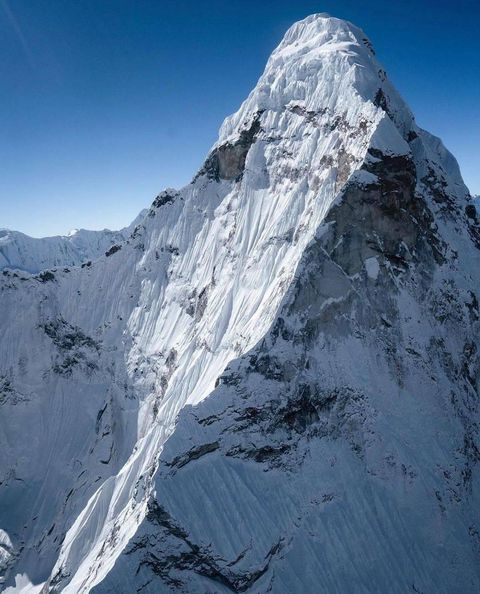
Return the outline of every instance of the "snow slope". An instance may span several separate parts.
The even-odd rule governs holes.
[[[128,238],[136,226],[140,224],[146,214],[147,210],[143,210],[130,225],[119,231],[111,231],[107,229],[100,231],[94,231],[82,229],[74,230],[66,236],[57,236],[41,238],[30,237],[20,232],[6,229],[0,229],[0,269],[20,270],[32,273],[37,273],[48,268],[75,266],[96,259],[107,251],[114,245],[122,243]]]
[[[456,163],[438,139],[418,128],[410,111],[389,82],[363,32],[347,22],[319,14],[294,24],[274,51],[259,82],[237,113],[227,119],[202,169],[187,188],[163,191],[127,241],[89,265],[34,275],[5,272],[0,281],[2,346],[0,350],[0,472],[0,546],[6,592],[326,592],[479,591],[479,520],[478,483],[478,273],[475,264],[480,243],[480,226]]]

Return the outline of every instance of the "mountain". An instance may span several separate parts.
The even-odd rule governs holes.
[[[417,126],[410,110],[390,83],[364,32],[347,22],[319,13],[293,25],[271,56],[259,81],[237,113],[227,119],[202,168],[185,189],[163,191],[127,241],[90,264],[33,276],[5,271],[1,277],[0,420],[0,546],[5,592],[41,593],[291,593],[476,592],[480,589],[479,412],[479,276],[480,222],[455,160],[438,139]]]
[[[129,226],[117,231],[111,231],[107,229],[100,231],[94,231],[82,229],[72,231],[66,236],[57,236],[41,238],[30,237],[20,232],[6,229],[0,229],[0,270],[6,269],[17,270],[33,273],[37,273],[47,269],[57,267],[78,266],[90,260],[94,260],[116,245],[124,242],[138,225],[142,222],[148,210],[144,209]]]

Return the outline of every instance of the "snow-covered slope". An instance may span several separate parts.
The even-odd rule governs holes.
[[[190,186],[160,193],[146,217],[125,243],[87,266],[35,275],[4,272],[0,285],[2,345],[0,352],[1,454],[0,501],[1,551],[7,592],[125,593],[196,592],[476,592],[480,588],[478,470],[478,274],[479,222],[455,161],[438,139],[418,128],[410,111],[389,82],[363,32],[347,22],[316,14],[292,26],[269,60],[263,75],[239,111],[224,122],[218,141]]]
[[[82,229],[74,230],[66,236],[56,236],[41,238],[30,237],[20,232],[6,229],[0,229],[0,269],[20,270],[32,273],[36,273],[50,268],[80,265],[90,260],[94,260],[116,245],[124,242],[130,235],[137,225],[141,223],[146,215],[147,210],[143,210],[129,226],[117,231],[111,231],[107,229],[100,231],[94,231]]]

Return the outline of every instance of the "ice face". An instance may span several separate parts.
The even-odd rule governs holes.
[[[466,334],[467,321],[475,316],[476,227],[463,216],[467,193],[454,160],[438,140],[418,128],[407,106],[388,81],[364,33],[349,23],[320,14],[295,24],[272,54],[258,83],[237,113],[227,118],[203,167],[188,187],[162,192],[125,240],[80,266],[35,274],[6,272],[1,276],[2,344],[0,351],[0,385],[3,492],[0,508],[6,555],[3,560],[8,589],[33,592],[42,587],[61,592],[116,591],[141,587],[134,577],[144,558],[121,554],[137,537],[173,526],[159,506],[183,521],[197,541],[202,539],[191,502],[202,493],[224,509],[204,536],[220,550],[226,563],[207,562],[239,591],[248,591],[250,575],[272,576],[257,560],[274,558],[290,538],[296,538],[289,561],[278,569],[287,585],[298,573],[299,558],[320,562],[308,549],[306,532],[294,532],[296,502],[304,519],[307,509],[294,493],[297,479],[312,500],[334,457],[341,457],[345,480],[364,503],[371,488],[381,498],[363,469],[387,475],[384,447],[402,449],[392,459],[399,473],[426,472],[432,460],[450,475],[457,455],[434,444],[437,428],[445,442],[472,443],[472,428],[457,407],[454,428],[449,433],[449,406],[434,395],[454,392],[463,399],[475,375],[475,337]],[[247,508],[255,542],[236,578],[223,567],[238,559],[247,536],[226,521]],[[422,443],[422,433],[434,441],[423,446],[427,462],[414,461],[387,433],[403,435],[407,423],[409,444]],[[417,485],[405,505],[419,504],[433,523],[439,508]],[[263,519],[253,501],[264,486],[272,492],[268,516]],[[208,456],[218,461],[218,476],[192,473]],[[197,566],[184,578],[194,591],[206,591]],[[345,440],[334,444],[312,439],[320,426]],[[455,536],[470,516],[467,503],[451,528]],[[213,408],[219,419],[196,424],[195,414]],[[359,450],[374,460],[369,467],[350,454]],[[321,516],[311,511],[315,535],[321,535]],[[302,466],[300,452],[314,452],[312,465]],[[421,386],[426,401],[413,398],[412,386]],[[271,467],[284,452],[287,470]],[[259,427],[243,421],[257,409]],[[169,587],[156,576],[151,592]],[[452,324],[451,332],[439,328],[439,318]],[[238,532],[238,542],[222,536],[222,520],[225,534]],[[360,540],[353,539],[352,555],[360,554]],[[181,548],[186,542],[171,542],[171,529],[165,543]],[[392,393],[405,403],[397,411]],[[399,483],[392,479],[387,489],[399,490]],[[312,591],[308,576],[301,591]],[[239,404],[235,384],[246,398]],[[258,448],[242,442],[264,440]],[[393,522],[390,528],[414,529]],[[332,489],[340,486],[328,475]],[[399,501],[384,499],[395,508]]]

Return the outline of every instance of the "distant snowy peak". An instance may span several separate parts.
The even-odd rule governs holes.
[[[117,231],[112,231],[108,229],[97,231],[82,229],[74,229],[64,236],[56,236],[41,238],[34,238],[17,231],[6,229],[0,229],[0,269],[15,269],[33,273],[52,268],[79,265],[89,260],[94,260],[101,256],[114,245],[126,241],[136,226],[145,218],[148,210],[144,209],[129,226]]]

